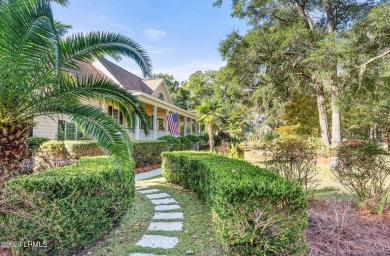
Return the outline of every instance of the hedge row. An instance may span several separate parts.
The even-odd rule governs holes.
[[[112,168],[108,158],[104,157],[96,157],[94,158],[82,158],[76,165],[48,170],[48,171],[27,176],[21,176],[6,183],[6,188],[2,191],[4,203],[0,208],[2,215],[3,222],[0,228],[3,233],[1,238],[10,241],[23,244],[29,242],[34,242],[42,247],[15,247],[14,249],[23,255],[67,255],[90,245],[110,228],[114,220],[121,216],[132,203],[134,195],[134,166],[129,170],[117,170]]]
[[[132,155],[137,167],[141,167],[150,165],[159,164],[162,162],[161,155],[161,153],[167,151],[167,145],[166,141],[160,141],[146,140],[144,141],[134,141],[132,144]]]
[[[287,255],[304,254],[306,250],[306,243],[302,233],[305,228],[307,220],[307,201],[304,190],[296,181],[285,179],[267,170],[252,165],[243,161],[231,159],[214,154],[191,152],[167,152],[162,154],[163,160],[163,174],[170,181],[190,189],[198,194],[200,198],[206,201],[215,217],[219,238],[230,246],[231,251],[240,255]]]
[[[77,159],[84,157],[101,156],[106,154],[99,144],[95,141],[64,141],[65,146],[71,156]]]

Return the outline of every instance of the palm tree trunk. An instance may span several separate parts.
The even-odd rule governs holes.
[[[27,138],[29,134],[31,126],[26,124],[11,123],[13,124],[3,124],[0,128],[0,188],[8,180],[19,175],[25,174],[27,171],[23,170],[22,166],[24,161],[28,158],[27,142]]]
[[[212,152],[214,147],[214,138],[213,125],[209,125],[208,127],[209,139],[210,148],[210,152]]]

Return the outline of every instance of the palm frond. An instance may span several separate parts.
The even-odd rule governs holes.
[[[131,162],[130,147],[130,139],[128,134],[124,128],[116,121],[106,114],[100,109],[92,106],[80,104],[61,104],[53,105],[50,108],[51,115],[58,114],[64,114],[71,117],[72,121],[92,137],[97,140],[100,145],[105,149],[110,156],[112,156],[114,165],[118,168],[129,168]],[[49,109],[46,109],[46,111],[42,111],[42,114],[47,115]]]
[[[70,68],[77,68],[77,61],[90,62],[95,58],[101,57],[108,55],[119,61],[121,56],[126,56],[132,58],[139,66],[142,72],[145,77],[150,77],[152,70],[151,60],[144,49],[132,39],[121,34],[108,32],[101,32],[92,32],[84,34],[80,33],[70,35],[60,42],[60,67],[65,69]]]
[[[149,133],[147,119],[147,115],[137,98],[126,90],[110,80],[103,78],[91,76],[77,77],[75,78],[68,75],[60,77],[58,82],[54,83],[51,87],[44,90],[39,90],[32,94],[30,94],[29,103],[17,111],[19,113],[24,113],[22,118],[29,118],[29,110],[42,109],[52,102],[58,102],[64,99],[74,99],[87,101],[92,99],[104,101],[118,107],[126,121],[128,125],[133,124],[135,115],[139,117],[140,121],[145,128],[144,130],[147,135]]]

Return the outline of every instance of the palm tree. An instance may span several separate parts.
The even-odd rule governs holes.
[[[33,118],[39,116],[45,116],[65,114],[72,118],[73,122],[97,140],[113,158],[116,167],[126,168],[130,164],[129,137],[124,127],[104,113],[101,109],[90,105],[81,104],[81,100],[95,99],[116,105],[120,109],[127,124],[132,124],[136,115],[140,116],[140,121],[146,125],[144,117],[144,111],[135,97],[115,83],[106,79],[88,75],[74,77],[69,73],[77,73],[81,64],[92,61],[97,58],[107,55],[117,60],[122,56],[130,57],[139,65],[145,77],[151,76],[151,62],[147,54],[142,47],[130,38],[117,33],[103,32],[80,33],[67,35],[67,31],[70,27],[54,20],[51,6],[51,2],[56,2],[64,6],[69,2],[65,0],[8,0],[0,2],[0,185],[6,180],[23,173],[21,166],[27,155],[27,149],[26,140],[33,125]]]
[[[218,127],[222,119],[220,114],[218,112],[219,107],[219,103],[216,101],[211,101],[207,100],[202,103],[202,105],[196,107],[196,110],[199,115],[198,120],[199,122],[203,122],[208,128],[210,150],[210,152],[212,152],[214,147],[214,134]]]

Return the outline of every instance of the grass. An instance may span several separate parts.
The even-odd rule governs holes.
[[[222,255],[226,254],[226,250],[217,240],[211,214],[207,206],[202,202],[198,200],[195,194],[180,187],[167,182],[161,177],[136,182],[138,186],[148,186],[151,188],[156,188],[171,195],[181,206],[181,210],[184,214],[184,230],[179,232],[150,231],[146,231],[152,218],[154,211],[154,207],[148,198],[138,192],[136,195],[134,205],[121,220],[118,228],[106,236],[104,240],[98,243],[95,247],[91,249],[88,255],[114,255],[118,256],[136,252],[141,253],[160,254],[176,256],[187,255],[187,251],[192,251],[196,255]],[[177,236],[179,239],[179,244],[174,248],[168,250],[138,247],[136,244],[144,233],[158,235]],[[171,210],[175,212],[180,210]]]

